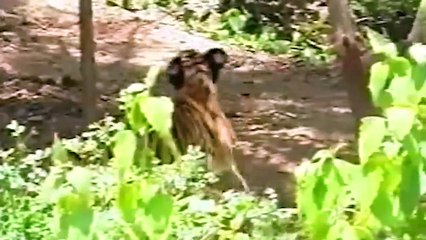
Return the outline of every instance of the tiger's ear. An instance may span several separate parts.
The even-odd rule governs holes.
[[[228,56],[225,51],[219,48],[213,48],[209,50],[204,54],[204,58],[207,62],[212,72],[212,79],[215,83],[218,79],[219,73],[220,71],[224,66],[227,60]]]
[[[174,57],[169,63],[166,70],[166,73],[168,77],[169,81],[174,87],[176,89],[178,89],[182,87],[184,82],[184,77],[182,65],[182,61],[180,57]]]

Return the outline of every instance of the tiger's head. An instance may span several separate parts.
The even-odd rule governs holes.
[[[215,96],[217,92],[216,84],[221,70],[224,66],[228,57],[224,50],[217,48],[213,48],[203,53],[201,53],[194,50],[189,50],[181,51],[178,56],[172,59],[169,63],[166,71],[169,81],[177,92],[198,102],[207,102],[211,96]]]

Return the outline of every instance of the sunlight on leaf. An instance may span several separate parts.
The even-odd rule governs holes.
[[[400,140],[401,140],[410,132],[415,120],[416,114],[416,113],[413,109],[409,108],[399,107],[391,107],[387,109],[386,108],[385,114],[387,118],[389,131],[393,133]]]
[[[150,97],[139,104],[141,110],[150,124],[156,132],[163,136],[169,135],[172,124],[172,114],[174,110],[174,105],[171,99],[167,97]]]
[[[376,104],[379,102],[379,98],[382,91],[383,90],[387,80],[389,73],[389,67],[386,63],[382,62],[378,62],[373,64],[370,70],[370,76],[369,85],[368,87],[371,93],[373,100]]]
[[[377,32],[369,28],[366,28],[367,32],[367,36],[374,52],[377,53],[381,53],[385,54],[390,57],[394,57],[398,54],[397,50],[396,45]]]
[[[426,64],[426,45],[425,45],[418,43],[414,43],[409,49],[409,53],[412,58],[419,64]]]
[[[114,145],[112,150],[114,155],[115,161],[114,163],[120,175],[121,175],[132,166],[137,144],[136,145],[137,140],[135,134],[130,130],[123,130],[116,133],[114,137]]]
[[[360,132],[359,135],[359,149],[358,149],[361,162],[366,162],[371,155],[378,150],[381,145],[386,133],[386,119],[379,117],[366,117],[361,120]]]

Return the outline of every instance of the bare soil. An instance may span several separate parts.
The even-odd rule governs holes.
[[[149,65],[163,65],[181,49],[192,48],[203,50],[213,47],[223,47],[232,57],[219,83],[222,104],[225,111],[230,116],[239,138],[236,156],[242,172],[253,189],[258,190],[271,187],[277,190],[285,205],[293,202],[294,170],[296,165],[310,158],[315,151],[338,142],[347,142],[351,139],[354,126],[344,91],[336,83],[331,70],[296,66],[287,59],[262,53],[252,53],[233,47],[225,46],[196,34],[187,33],[177,24],[161,13],[132,13],[116,8],[109,8],[95,5],[95,28],[97,48],[96,58],[99,69],[99,80],[98,87],[101,94],[99,105],[104,112],[114,111],[114,100],[119,90],[131,83],[140,81]],[[54,131],[64,137],[71,137],[83,130],[80,103],[81,95],[79,65],[79,29],[75,6],[68,6],[71,10],[62,12],[39,4],[26,6],[18,11],[16,6],[10,6],[11,0],[0,0],[0,17],[6,20],[0,23],[0,147],[8,144],[4,128],[11,119],[17,119],[21,123],[36,128],[29,142],[33,147],[43,147],[51,143]],[[170,94],[170,87],[162,77],[159,82],[158,91],[162,94]]]

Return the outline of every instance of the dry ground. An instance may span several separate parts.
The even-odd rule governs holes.
[[[286,59],[274,57],[259,53],[255,54],[224,46],[205,38],[184,32],[167,17],[155,15],[136,18],[134,14],[115,8],[95,7],[96,22],[97,60],[99,68],[99,86],[102,96],[99,104],[104,111],[111,111],[115,94],[130,83],[140,80],[149,65],[164,65],[180,49],[191,47],[201,50],[219,46],[224,47],[232,57],[229,66],[223,73],[219,85],[223,107],[231,118],[239,138],[237,160],[243,173],[253,188],[274,187],[286,203],[291,200],[294,167],[303,160],[309,159],[316,150],[336,142],[349,140],[353,126],[344,92],[335,84],[336,80],[329,71],[310,69],[306,67],[293,67]],[[0,146],[6,144],[4,126],[13,118],[29,126],[35,126],[37,130],[29,143],[40,147],[50,143],[53,132],[59,132],[62,137],[70,137],[81,131],[80,87],[78,36],[78,19],[76,15],[38,6],[32,6],[10,16],[2,12],[4,21],[0,25],[0,136]],[[159,92],[168,94],[170,89],[163,77],[159,84]],[[0,8],[10,10],[10,0],[0,0]]]

